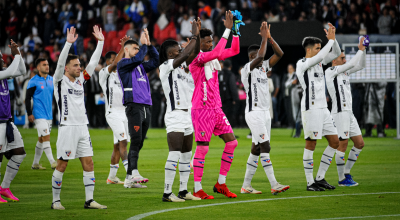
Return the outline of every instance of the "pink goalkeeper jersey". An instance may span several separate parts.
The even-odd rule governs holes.
[[[192,99],[192,109],[214,109],[222,107],[220,95],[219,91],[218,70],[213,69],[213,77],[207,81],[204,70],[204,64],[215,59],[224,60],[240,53],[239,36],[233,36],[231,49],[224,49],[226,45],[227,41],[225,38],[221,38],[217,45],[212,51],[206,52],[200,52],[196,58],[192,62],[189,66],[189,69],[192,74],[195,86],[195,88]]]

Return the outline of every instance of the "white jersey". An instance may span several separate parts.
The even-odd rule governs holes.
[[[120,81],[120,79],[117,72],[116,71],[111,73],[108,71],[109,66],[108,66],[104,68],[99,72],[99,83],[102,89],[105,96],[105,101],[106,115],[110,114],[111,113],[120,113],[125,115],[125,107],[122,102],[123,97],[123,93]]]
[[[191,98],[193,94],[194,88],[192,88],[194,84],[193,79],[190,73],[185,73],[186,64],[185,62],[180,66],[174,69],[173,66],[173,59],[169,59],[159,66],[160,74],[160,79],[162,83],[162,87],[167,101],[167,112],[170,112],[176,109],[187,109],[191,108]],[[192,83],[188,83],[190,79]]]
[[[84,84],[88,78],[89,80],[93,73],[95,68],[99,61],[104,43],[104,41],[99,41],[95,51],[94,52],[86,69],[72,82],[68,77],[64,75],[64,71],[69,50],[72,44],[67,42],[66,43],[59,57],[55,73],[53,77],[54,89],[54,94],[59,111],[59,121],[60,125],[88,125],[88,119],[86,113],[84,98]]]
[[[303,89],[303,94],[301,102],[301,111],[306,111],[312,109],[316,109],[327,108],[327,105],[325,93],[325,80],[322,65],[326,65],[339,56],[341,52],[339,47],[336,41],[330,40],[318,54],[311,58],[304,58],[298,61],[296,65],[296,74],[301,85]],[[335,42],[334,48],[330,54],[329,51]]]
[[[352,111],[352,97],[350,85],[350,74],[359,71],[365,67],[365,56],[366,52],[359,50],[355,56],[348,62],[346,64],[329,68],[325,72],[327,88],[332,100],[332,109],[331,113],[337,113],[346,110]]]
[[[269,65],[269,59],[262,62],[262,66],[254,68],[251,72],[250,67],[251,62],[245,64],[241,71],[241,78],[246,94],[246,105],[245,112],[247,113],[254,110],[257,111],[265,111],[269,110],[270,106],[269,85],[267,74],[267,72],[271,69]]]

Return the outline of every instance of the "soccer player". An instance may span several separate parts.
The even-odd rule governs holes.
[[[38,72],[29,82],[27,87],[25,99],[27,113],[28,115],[28,119],[31,123],[35,123],[38,134],[38,141],[36,145],[34,160],[32,165],[32,169],[37,169],[41,170],[46,168],[41,166],[39,162],[43,152],[44,151],[51,165],[52,170],[56,168],[57,164],[53,157],[52,150],[50,144],[50,134],[52,126],[52,107],[54,86],[53,83],[53,77],[48,75],[49,73],[49,64],[47,60],[43,58],[38,58],[35,62]],[[33,112],[31,106],[31,98],[33,98]]]
[[[128,120],[128,128],[131,139],[130,149],[128,155],[128,168],[126,178],[124,183],[124,187],[129,188],[137,187],[146,188],[144,185],[136,184],[134,183],[144,183],[148,182],[148,179],[141,176],[138,170],[138,165],[139,151],[143,148],[143,143],[150,125],[150,117],[151,119],[150,107],[152,104],[149,81],[147,73],[158,67],[159,63],[159,55],[156,49],[151,44],[147,29],[144,29],[140,39],[142,45],[140,48],[138,42],[133,40],[129,40],[124,43],[124,47],[125,57],[117,63],[117,69],[121,83],[123,92],[123,105],[126,106],[125,112]],[[147,52],[150,57],[150,61],[144,62],[143,61]]]
[[[239,37],[235,31],[232,42],[232,47],[224,50],[233,25],[233,17],[232,13],[227,11],[224,23],[226,29],[221,39],[213,50],[212,38],[212,31],[208,29],[200,29],[200,47],[201,51],[189,66],[189,69],[192,74],[195,84],[195,89],[192,100],[192,117],[195,134],[195,138],[197,145],[193,162],[194,172],[195,189],[194,196],[204,199],[214,199],[214,197],[204,192],[202,188],[201,182],[206,155],[208,151],[212,133],[216,136],[220,136],[226,144],[222,154],[220,172],[218,181],[213,188],[214,192],[221,193],[230,198],[236,198],[236,194],[230,192],[226,185],[226,177],[231,165],[234,156],[233,154],[237,144],[232,128],[221,108],[221,101],[219,93],[218,70],[222,70],[218,60],[224,60],[238,54],[240,50],[239,41]]]
[[[103,68],[99,73],[99,83],[105,96],[106,119],[113,132],[114,145],[113,152],[111,157],[110,172],[107,180],[107,184],[125,184],[116,176],[119,166],[119,161],[120,157],[127,172],[128,167],[127,144],[130,139],[128,129],[128,121],[125,112],[125,106],[122,105],[123,93],[119,77],[117,73],[117,64],[122,58],[124,54],[124,44],[129,38],[125,36],[120,40],[121,48],[118,54],[112,51],[108,52],[105,56],[107,67]]]
[[[67,39],[59,58],[54,76],[54,93],[56,101],[58,105],[60,118],[59,119],[60,123],[58,131],[57,148],[57,166],[53,173],[52,180],[53,202],[51,208],[59,210],[65,209],[61,204],[60,197],[63,175],[70,159],[80,158],[83,169],[83,182],[85,187],[86,201],[83,208],[92,209],[106,209],[108,206],[101,205],[93,200],[93,196],[95,181],[92,156],[93,156],[93,150],[88,129],[88,121],[84,101],[84,85],[86,81],[90,79],[99,61],[104,43],[104,37],[101,30],[98,26],[93,26],[93,34],[99,42],[85,70],[81,72],[80,62],[77,55],[67,54],[71,46],[79,36],[75,34],[76,29],[73,27],[67,30]]]
[[[11,111],[10,94],[8,87],[7,79],[16,77],[27,74],[25,64],[20,54],[18,46],[12,39],[9,47],[14,58],[14,59],[7,69],[3,70],[4,62],[1,52],[0,53],[0,75],[0,169],[2,164],[3,154],[9,160],[3,180],[0,186],[0,195],[12,201],[19,201],[19,199],[13,195],[10,189],[10,184],[18,172],[20,165],[25,157],[26,155],[22,138],[20,133],[12,121]],[[7,203],[7,201],[0,197],[0,203]],[[1,179],[1,172],[0,174],[0,181]]]
[[[360,39],[358,47],[359,49],[355,56],[347,63],[343,50],[339,57],[332,61],[332,67],[327,69],[325,72],[327,87],[332,100],[332,109],[331,113],[337,127],[339,139],[339,146],[336,151],[335,159],[339,177],[339,186],[356,186],[359,184],[353,180],[350,171],[357,159],[364,145],[362,134],[356,119],[353,114],[352,109],[352,97],[350,85],[350,74],[356,72],[365,68],[366,51],[366,47],[363,45],[364,37]],[[347,161],[345,165],[345,154],[348,144],[348,140],[349,138],[355,143],[349,154]]]
[[[189,111],[191,103],[191,89],[188,80],[190,73],[185,73],[185,68],[190,64],[200,51],[200,45],[199,32],[201,25],[199,17],[197,21],[193,19],[192,23],[192,30],[193,36],[183,52],[181,47],[176,41],[168,40],[163,43],[160,48],[160,77],[167,104],[167,110],[164,118],[167,132],[167,139],[169,150],[168,157],[165,166],[165,178],[164,193],[161,201],[170,202],[183,202],[186,200],[202,200],[192,195],[187,189],[187,185],[190,173],[190,161],[192,154],[193,130],[191,116]],[[179,159],[180,187],[177,197],[172,192],[172,187],[176,172],[178,161]]]
[[[271,149],[270,142],[271,120],[269,109],[270,108],[269,91],[269,87],[267,73],[283,56],[283,52],[278,45],[273,39],[270,32],[270,25],[268,26],[267,22],[263,22],[260,28],[260,34],[262,38],[261,45],[251,45],[248,50],[249,61],[243,68],[241,74],[241,79],[247,94],[245,114],[245,118],[252,134],[252,143],[251,152],[247,162],[247,166],[244,181],[241,189],[241,193],[260,194],[263,192],[254,189],[251,185],[251,181],[257,169],[259,155],[262,164],[271,186],[271,193],[277,194],[290,188],[289,186],[278,183],[275,177],[269,153]],[[267,60],[263,60],[267,49],[267,41],[270,43],[275,53]]]
[[[329,63],[340,55],[340,48],[335,38],[335,29],[333,25],[329,23],[329,31],[325,30],[328,42],[321,50],[321,39],[314,37],[305,37],[302,44],[306,53],[306,57],[298,61],[296,67],[296,73],[303,90],[303,94],[301,102],[302,119],[304,131],[304,137],[306,141],[303,157],[303,162],[307,183],[307,191],[325,191],[325,189],[336,189],[325,180],[325,174],[329,167],[339,143],[337,132],[333,119],[328,109],[325,94],[325,82],[324,73],[321,64],[325,65]],[[322,156],[320,166],[315,181],[313,177],[313,153],[315,149],[317,140],[322,138],[324,135],[329,143]],[[332,52],[329,51],[332,47]]]

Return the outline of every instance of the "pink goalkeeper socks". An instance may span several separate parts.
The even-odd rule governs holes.
[[[205,161],[205,157],[209,149],[209,146],[202,146],[198,145],[195,153],[193,163],[194,177],[194,181],[197,182],[201,182],[203,174],[203,170]]]
[[[221,163],[220,174],[226,176],[228,172],[230,169],[232,161],[234,157],[234,151],[238,143],[237,140],[233,140],[235,141],[228,142],[226,143],[223,154],[222,153]]]

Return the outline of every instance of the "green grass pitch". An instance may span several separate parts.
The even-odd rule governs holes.
[[[165,129],[150,129],[139,159],[139,172],[150,180],[147,189],[126,189],[121,185],[107,185],[106,180],[108,175],[112,146],[112,130],[90,130],[94,153],[94,168],[96,180],[94,199],[100,203],[108,206],[108,210],[83,210],[85,197],[80,160],[74,160],[70,162],[64,175],[61,196],[61,201],[66,210],[58,211],[50,209],[52,201],[52,192],[51,181],[52,171],[44,153],[40,162],[48,169],[43,171],[31,170],[37,136],[36,129],[27,130],[20,128],[24,140],[27,156],[21,166],[19,172],[11,185],[12,192],[19,198],[21,202],[0,204],[0,219],[126,219],[139,214],[168,209],[229,202],[246,201],[250,202],[193,208],[162,213],[149,216],[144,219],[298,219],[320,219],[346,217],[373,216],[377,219],[400,219],[400,140],[393,139],[396,130],[387,130],[388,138],[365,138],[365,146],[352,170],[353,179],[361,184],[357,187],[345,188],[337,186],[338,177],[334,159],[326,177],[327,181],[336,186],[337,190],[322,192],[307,192],[302,160],[305,139],[290,139],[291,129],[272,129],[271,157],[277,181],[291,186],[290,190],[275,196],[270,193],[270,186],[263,169],[259,166],[252,183],[255,189],[263,191],[261,195],[240,194],[240,189],[243,182],[247,160],[250,150],[251,141],[246,139],[249,129],[235,129],[235,134],[239,136],[233,164],[227,178],[227,184],[230,190],[239,196],[235,199],[229,199],[220,194],[213,193],[212,189],[218,178],[221,156],[224,144],[220,138],[213,137],[206,160],[202,184],[205,191],[215,196],[215,200],[191,201],[177,204],[161,202],[164,182],[164,167],[168,152]],[[328,142],[324,139],[318,141],[314,156],[315,167],[313,175],[316,175],[322,153]],[[57,129],[53,129],[51,136],[51,143],[54,155],[56,155],[56,147]],[[179,189],[179,173],[176,174],[173,191],[176,195]],[[124,180],[125,172],[121,162],[117,176]],[[4,157],[1,169],[3,176],[8,162]],[[193,177],[191,174],[189,182],[189,191],[193,190]],[[385,195],[381,192],[398,192]],[[352,146],[351,141],[345,157]],[[258,199],[265,200],[251,202]]]

